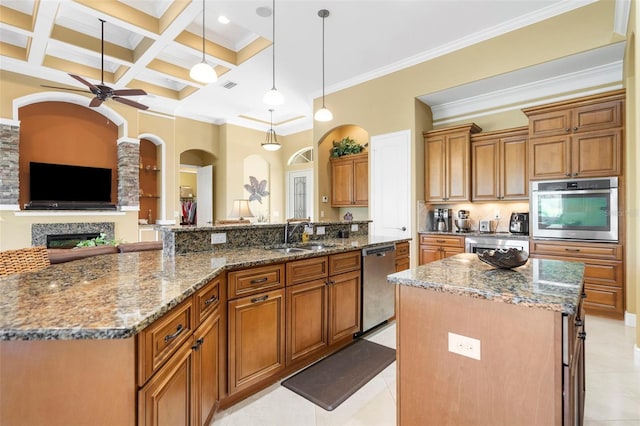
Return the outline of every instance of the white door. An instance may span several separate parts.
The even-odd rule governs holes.
[[[307,218],[312,217],[313,213],[313,169],[303,169],[305,170],[292,171],[288,172],[287,185],[287,190],[286,209],[287,213],[286,218]]]
[[[197,197],[196,224],[199,226],[213,225],[213,166],[209,165],[210,166],[199,167],[197,170]]]
[[[410,191],[411,181],[410,142],[411,134],[410,130],[395,132],[371,137],[369,150],[370,154],[370,180],[371,184],[369,197],[370,207],[370,218],[372,222],[372,234],[380,236],[403,237],[409,238],[411,234],[411,202]]]

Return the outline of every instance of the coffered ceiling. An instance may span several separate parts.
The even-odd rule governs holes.
[[[269,120],[268,106],[262,103],[262,97],[272,84],[272,17],[270,0],[205,1],[205,58],[217,71],[218,81],[205,86],[190,79],[188,70],[202,58],[202,1],[195,0],[0,0],[0,65],[2,69],[47,80],[53,85],[81,89],[86,88],[67,73],[76,74],[93,83],[101,82],[101,19],[105,20],[105,38],[104,83],[116,89],[140,88],[149,94],[131,99],[149,106],[150,111],[188,117],[220,124],[229,123],[265,130]],[[542,0],[422,0],[371,0],[276,0],[276,88],[285,95],[285,104],[274,109],[274,120],[277,132],[286,134],[312,127],[312,100],[322,93],[322,20],[317,11],[326,7],[331,13],[326,20],[326,89],[328,93],[377,77],[587,4],[592,1]],[[222,14],[230,20],[227,25],[217,21]]]

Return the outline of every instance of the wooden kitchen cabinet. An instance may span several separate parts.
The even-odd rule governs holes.
[[[436,234],[420,234],[419,256],[419,263],[420,265],[438,260],[458,254],[464,253],[464,237]]]
[[[402,242],[396,244],[396,262],[395,260],[396,273],[410,268],[410,249],[409,242]]]
[[[193,335],[193,376],[192,380],[193,394],[192,413],[193,419],[192,424],[196,426],[205,426],[209,424],[213,416],[214,411],[220,398],[220,367],[219,363],[220,341],[220,316],[217,310],[213,315],[209,315]]]
[[[329,335],[329,345],[337,344],[342,341],[352,339],[354,334],[360,331],[361,301],[361,294],[360,271],[353,271],[346,273],[340,274],[329,277]]]
[[[323,351],[329,345],[328,334],[328,279],[326,277],[291,286],[286,288],[286,307],[287,311],[286,322],[287,337],[286,354],[286,363],[290,364],[304,358],[311,358]]]
[[[546,179],[576,177],[592,177],[615,176],[622,174],[623,131],[624,125],[624,91],[620,90],[569,101],[565,101],[522,110],[529,118],[529,170],[531,179]]]
[[[472,190],[472,201],[513,200],[528,200],[528,164],[527,160],[528,148],[528,127],[520,127],[512,129],[492,132],[474,134],[471,138]]]
[[[471,171],[470,158],[470,134],[480,132],[481,128],[473,123],[444,129],[423,132],[425,147],[425,201],[434,203],[470,201],[470,175]]]
[[[355,207],[368,206],[368,153],[362,153],[330,159],[332,172],[331,177],[332,196],[331,201],[332,207],[339,207],[350,206]]]
[[[584,309],[590,314],[605,316],[618,319],[624,319],[624,298],[625,292],[623,252],[621,244],[603,243],[573,242],[569,241],[557,242],[553,241],[532,240],[530,249],[531,257],[582,262],[585,263],[584,282],[584,291],[586,295],[584,302]]]

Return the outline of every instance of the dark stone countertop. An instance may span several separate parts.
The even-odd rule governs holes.
[[[437,291],[542,309],[556,311],[568,314],[574,314],[581,298],[583,285],[584,263],[530,258],[525,265],[512,269],[497,269],[480,261],[476,254],[464,253],[393,274],[388,276],[388,281],[395,284],[421,287],[427,290]]]
[[[163,251],[149,251],[103,255],[50,266],[40,271],[24,273],[0,278],[0,340],[106,339],[127,338],[134,335],[206,284],[217,275],[225,270],[311,257],[374,246],[392,242],[408,241],[409,239],[365,236],[344,239],[328,239],[321,242],[335,245],[319,252],[310,251],[285,254],[260,247],[245,247],[172,255],[165,255]]]

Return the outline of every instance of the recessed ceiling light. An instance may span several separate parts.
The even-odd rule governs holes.
[[[218,18],[218,22],[222,24],[226,24],[230,23],[230,21],[226,16],[222,15],[221,14]]]
[[[260,8],[259,6],[256,10],[257,15],[263,17],[268,17],[272,15],[272,11],[270,7],[262,6]]]

